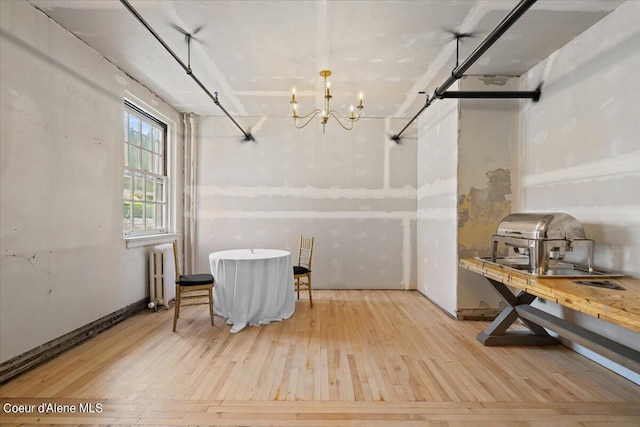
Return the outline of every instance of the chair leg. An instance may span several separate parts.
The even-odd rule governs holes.
[[[308,283],[308,288],[310,304],[310,308],[314,307],[313,306],[312,295],[311,278],[311,274],[309,274],[307,275]]]
[[[180,302],[180,288],[177,284],[176,287],[176,294],[174,310],[173,331],[174,333],[176,330],[177,322],[178,316],[179,318]]]
[[[211,287],[210,289],[209,287],[209,292],[208,297],[209,295],[209,306],[211,321],[211,325],[214,326],[214,321],[213,302],[213,287]]]
[[[295,278],[295,284],[297,292],[297,299],[301,298],[300,297],[300,280],[299,278]]]

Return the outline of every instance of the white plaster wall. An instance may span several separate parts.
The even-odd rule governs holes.
[[[147,296],[145,248],[127,250],[122,235],[122,115],[125,90],[179,123],[180,118],[174,111],[76,38],[24,1],[1,1],[0,6],[0,65],[1,115],[0,158],[1,162],[0,251],[0,360],[5,361],[139,300]]]
[[[460,132],[459,139],[460,149],[458,155],[459,163],[458,188],[461,194],[467,194],[471,188],[477,188],[488,179],[485,172],[501,168],[512,169],[516,159],[519,136],[519,101],[506,99],[461,99],[460,104]],[[500,76],[465,76],[459,82],[460,91],[519,91],[520,78],[516,77]],[[531,103],[531,100],[521,102]]]
[[[490,256],[492,249],[491,239],[501,219],[512,211],[511,203],[517,164],[516,157],[519,134],[519,101],[504,99],[462,99],[460,103],[457,179],[458,205],[458,259],[479,256]],[[496,309],[503,305],[502,299],[488,282],[482,277],[465,269],[459,268],[457,306],[458,310]],[[459,85],[461,91],[511,91],[520,89],[518,77],[469,76],[461,79]]]
[[[455,100],[434,101],[418,120],[418,151],[417,162],[418,166],[417,247],[417,286],[418,290],[454,317],[457,309],[457,209],[457,177],[459,102]],[[458,90],[457,82],[450,90]]]
[[[557,210],[569,213],[584,223],[588,237],[596,239],[595,259],[597,267],[617,270],[640,278],[640,146],[638,138],[640,131],[637,102],[640,96],[638,77],[640,73],[640,27],[636,25],[640,16],[640,3],[632,1],[626,3],[522,77],[522,86],[535,87],[543,80],[542,97],[539,103],[525,104],[522,111],[522,209],[544,211]]]
[[[200,117],[197,124],[198,158],[198,187],[196,269],[208,270],[208,254],[218,250],[262,247],[286,249],[297,255],[299,236],[303,234],[315,236],[313,274],[314,288],[351,289],[415,289],[415,228],[416,145],[415,136],[409,132],[399,146],[390,140],[389,135],[403,124],[383,119],[365,118],[357,123],[352,131],[346,131],[330,120],[324,135],[318,121],[303,129],[296,129],[288,117],[242,118],[241,125],[252,130],[256,142],[242,142],[238,131],[228,119],[221,117]]]
[[[521,211],[560,211],[573,215],[584,224],[587,236],[596,240],[595,263],[597,268],[615,270],[640,279],[640,123],[637,104],[640,97],[640,25],[640,2],[628,1],[522,77],[522,89],[533,89],[543,81],[540,103],[525,103],[521,112]],[[620,330],[606,323],[562,310],[566,316],[578,323],[635,348],[640,349],[640,334]],[[579,262],[584,261],[584,254],[580,254],[573,259]],[[548,305],[544,309],[551,311],[562,311]]]

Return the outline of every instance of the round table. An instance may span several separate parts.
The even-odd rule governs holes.
[[[214,310],[217,315],[227,318],[227,324],[232,324],[231,333],[239,332],[248,325],[255,326],[286,319],[292,316],[295,310],[295,295],[291,257],[288,251],[273,249],[237,249],[210,253],[209,258],[211,271],[215,278],[214,295]]]

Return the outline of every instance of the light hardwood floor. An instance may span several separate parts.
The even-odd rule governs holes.
[[[502,348],[483,347],[474,339],[487,323],[452,320],[417,292],[393,291],[314,291],[313,310],[306,299],[299,300],[292,319],[231,334],[223,318],[216,317],[216,326],[210,326],[206,307],[193,307],[181,314],[177,333],[172,333],[172,310],[139,314],[45,364],[0,387],[1,403],[26,404],[56,403],[78,409],[80,404],[102,404],[102,413],[1,414],[0,423],[20,425],[39,424],[293,426],[564,426],[640,426],[640,387],[564,347]]]

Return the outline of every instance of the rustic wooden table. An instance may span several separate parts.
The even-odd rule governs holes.
[[[637,372],[640,372],[640,352],[567,321],[531,306],[536,296],[634,331],[640,332],[640,280],[627,277],[592,277],[576,278],[537,276],[509,267],[475,258],[468,258],[460,261],[460,267],[485,276],[502,297],[508,305],[488,328],[477,336],[478,341],[488,346],[519,345],[545,345],[557,343],[557,340],[549,335],[546,329],[552,330],[562,336]],[[580,280],[603,282],[619,286],[624,289],[612,289],[575,283]],[[518,318],[530,331],[507,331]],[[515,295],[509,287],[520,291]]]

